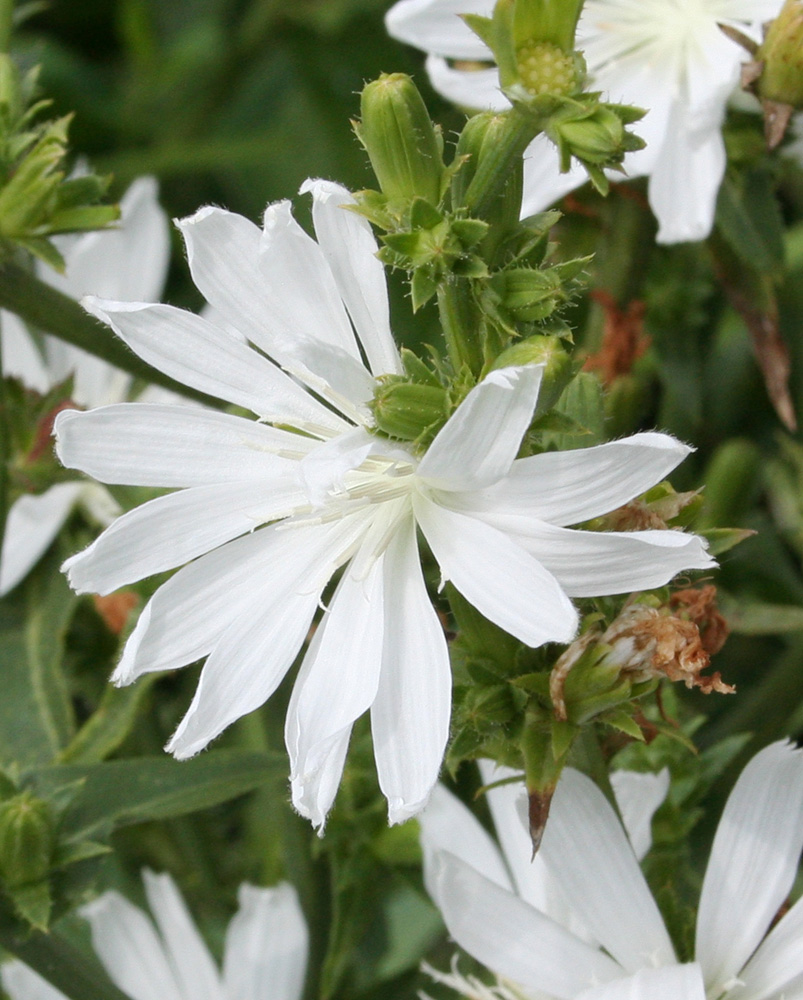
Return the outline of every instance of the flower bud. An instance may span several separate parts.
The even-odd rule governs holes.
[[[803,107],[803,0],[786,0],[778,16],[770,23],[764,40],[756,54],[756,60],[764,64],[757,84],[758,95],[764,100],[790,105],[797,108]]]
[[[447,415],[447,393],[442,387],[405,381],[387,380],[379,385],[371,405],[377,429],[389,436],[403,440],[416,440],[425,436],[428,430],[437,429],[445,422]]]
[[[455,153],[455,162],[463,162],[452,178],[452,202],[454,206],[464,206],[470,185],[488,159],[498,155],[498,151],[505,144],[514,125],[509,114],[500,112],[485,112],[474,116],[468,120],[460,136]],[[523,182],[522,158],[518,158],[514,163],[503,187],[491,206],[484,212],[484,218],[501,230],[515,227],[520,218]]]
[[[584,117],[571,119],[557,123],[555,127],[561,143],[565,144],[573,155],[587,163],[609,165],[612,160],[621,159],[625,134],[624,126],[620,117],[608,108],[600,105],[590,114]]]
[[[442,140],[430,118],[420,94],[411,78],[403,73],[384,74],[364,88],[361,97],[361,122],[355,126],[356,133],[367,152],[383,193],[391,202],[408,202],[419,196],[435,206],[440,202],[445,173],[442,157]]]
[[[55,844],[55,823],[52,808],[47,802],[36,798],[26,791],[0,803],[0,875],[7,886],[11,888],[43,879],[48,874]]]
[[[515,343],[500,354],[492,365],[492,370],[513,366],[528,364],[543,364],[544,368],[535,417],[552,408],[570,381],[574,373],[571,357],[559,337],[548,335],[537,335]]]

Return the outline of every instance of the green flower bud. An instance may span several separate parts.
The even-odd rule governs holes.
[[[45,801],[35,798],[27,791],[0,803],[0,876],[9,888],[44,879],[49,870],[56,840],[55,823],[52,807]]]
[[[572,360],[559,337],[547,335],[536,335],[514,344],[501,353],[493,363],[492,370],[511,366],[530,364],[541,364],[545,366],[535,414],[539,416],[555,404],[574,374]]]
[[[565,120],[556,124],[555,129],[558,135],[558,144],[567,146],[570,153],[584,162],[599,165],[609,165],[621,159],[624,151],[625,130],[621,118],[614,112],[600,104],[592,113],[584,117]]]
[[[797,108],[803,107],[803,0],[787,0],[777,18],[769,24],[766,36],[756,55],[756,60],[763,63],[763,70],[756,85],[761,99],[791,105]]]
[[[452,179],[452,202],[454,206],[465,206],[470,184],[489,161],[498,156],[499,149],[504,147],[515,124],[508,113],[486,112],[474,116],[468,120],[461,134],[456,148],[455,161],[463,163]],[[484,213],[484,218],[501,230],[515,227],[518,223],[521,209],[523,182],[523,161],[520,156],[513,163],[504,185],[492,204]]]
[[[439,205],[445,178],[445,169],[442,158],[442,138],[430,118],[420,94],[411,78],[403,73],[384,74],[364,88],[361,97],[361,123],[354,125],[357,135],[367,152],[383,193],[392,202],[408,202],[419,196],[433,205]]]
[[[426,437],[428,432],[432,435],[447,419],[447,391],[439,386],[387,380],[380,384],[371,405],[377,429],[391,437],[403,440],[418,440]]]

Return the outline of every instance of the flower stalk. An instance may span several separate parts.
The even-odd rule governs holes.
[[[0,307],[15,313],[27,323],[112,364],[136,377],[197,400],[211,406],[220,407],[219,402],[207,395],[182,384],[154,368],[136,356],[106,328],[100,325],[74,300],[48,285],[15,263],[7,262],[0,266]]]

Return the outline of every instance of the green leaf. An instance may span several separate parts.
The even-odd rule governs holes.
[[[731,248],[745,264],[755,270],[778,274],[783,270],[784,262],[783,226],[779,206],[773,190],[770,176],[766,170],[753,170],[745,177],[742,186],[734,176],[726,175],[720,188],[716,213],[716,224],[720,232]]]
[[[3,679],[3,696],[0,700],[0,761],[6,766],[13,763],[28,766],[51,761],[72,737],[74,729],[71,704],[61,668],[66,629],[78,600],[57,568],[61,554],[55,553],[40,563],[23,584],[0,603],[0,669]]]
[[[216,805],[243,794],[283,774],[287,766],[284,754],[253,753],[234,750],[211,751],[188,762],[178,762],[167,756],[147,757],[105,762],[88,766],[68,765],[38,769],[28,775],[39,796],[49,798],[64,786],[85,778],[85,784],[65,811],[60,828],[60,835],[67,839],[102,839],[115,829],[144,821],[167,819]]]
[[[118,748],[131,732],[142,704],[158,677],[154,674],[148,674],[141,678],[136,685],[120,688],[108,684],[96,710],[59,757],[61,764],[90,764],[102,761]]]
[[[803,608],[796,605],[784,605],[764,603],[726,603],[725,608],[726,619],[732,631],[747,635],[767,635],[803,631]]]

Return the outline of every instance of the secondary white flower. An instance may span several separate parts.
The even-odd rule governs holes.
[[[238,892],[239,909],[229,924],[225,941],[222,973],[218,969],[193,922],[179,891],[170,876],[143,872],[147,900],[154,920],[115,891],[107,892],[80,911],[90,923],[94,949],[113,982],[133,1000],[300,1000],[304,983],[308,945],[307,927],[294,888],[285,882],[269,890],[243,884]],[[21,962],[16,961],[0,967],[3,988],[13,1000],[65,1000],[64,995]]]
[[[587,0],[578,25],[577,46],[585,55],[593,87],[602,90],[609,100],[649,109],[647,115],[634,129],[647,142],[646,149],[628,154],[623,162],[630,177],[649,176],[649,202],[659,222],[658,242],[671,243],[706,238],[713,224],[716,197],[725,169],[726,155],[721,133],[727,99],[738,83],[740,64],[746,60],[745,50],[724,35],[718,25],[724,22],[758,38],[760,22],[777,16],[781,0]],[[390,34],[429,53],[426,65],[433,86],[447,98],[466,107],[500,109],[510,106],[500,91],[496,68],[472,70],[450,65],[447,60],[493,61],[492,53],[458,16],[461,12],[491,15],[493,0],[399,0],[388,13],[386,23]],[[557,152],[546,138],[539,135],[526,152],[523,217],[541,210],[588,179],[584,169],[576,164],[567,174],[560,174]]]
[[[531,897],[509,854],[513,883],[488,841],[467,851],[465,830],[449,844],[441,831],[433,838],[424,813],[424,837],[427,886],[441,910],[450,933],[463,948],[515,987],[527,1000],[795,1000],[803,984],[803,901],[799,902],[766,934],[794,882],[803,840],[803,751],[778,742],[757,753],[738,779],[720,820],[705,875],[697,918],[695,961],[680,963],[620,821],[601,792],[586,776],[567,768],[559,782],[539,855],[566,916]],[[519,836],[526,857],[524,829]]]
[[[143,177],[132,183],[120,201],[120,220],[116,228],[57,238],[56,242],[65,260],[66,269],[63,275],[41,262],[37,262],[36,273],[41,280],[77,301],[88,293],[116,300],[148,301],[160,298],[168,270],[170,248],[167,218],[158,201],[158,187],[155,178]],[[74,378],[73,400],[81,406],[95,406],[126,399],[133,377],[100,359],[53,336],[43,335],[41,352],[23,322],[13,313],[2,311],[0,321],[3,343],[3,373],[19,377],[29,387],[43,392],[72,374]]]
[[[444,576],[486,616],[530,646],[573,638],[578,617],[569,597],[617,593],[661,585],[680,570],[713,565],[700,538],[671,530],[602,534],[565,528],[619,506],[663,478],[689,450],[665,434],[643,434],[595,448],[514,460],[535,407],[542,369],[531,365],[494,372],[470,392],[421,459],[405,446],[372,433],[368,404],[380,374],[401,372],[401,363],[390,333],[385,279],[368,222],[342,208],[352,197],[338,185],[316,180],[303,188],[312,192],[316,243],[293,220],[288,203],[268,206],[262,231],[240,216],[209,207],[181,223],[194,281],[225,322],[223,327],[169,306],[88,301],[138,355],[177,379],[256,414],[258,421],[221,413],[135,403],[59,414],[56,424],[60,459],[106,482],[183,488],[124,515],[66,567],[74,588],[105,593],[159,571],[185,566],[148,602],[113,678],[124,685],[145,672],[179,667],[208,656],[191,708],[167,747],[182,759],[196,753],[233,721],[262,704],[279,685],[306,638],[326,585],[340,568],[344,570],[302,663],[285,724],[295,806],[320,827],[335,796],[353,723],[370,708],[379,779],[394,823],[423,807],[438,773],[450,725],[450,667],[443,630],[427,594],[417,550],[416,526],[421,527]],[[251,339],[254,348],[232,336],[229,326]]]
[[[160,298],[169,260],[169,236],[166,216],[158,203],[156,180],[145,177],[134,182],[120,201],[121,217],[119,228],[57,239],[67,267],[64,276],[39,262],[36,272],[41,279],[76,300],[89,292],[119,299]],[[130,389],[132,377],[106,362],[47,334],[43,338],[43,353],[39,349],[22,321],[13,313],[0,310],[3,374],[19,377],[26,386],[43,393],[72,373],[74,378],[73,400],[84,407],[123,400]],[[38,495],[23,495],[10,508],[3,541],[0,563],[0,597],[22,580],[48,548],[75,507],[81,507],[90,518],[105,527],[121,512],[107,491],[96,484],[75,482],[58,484]]]

